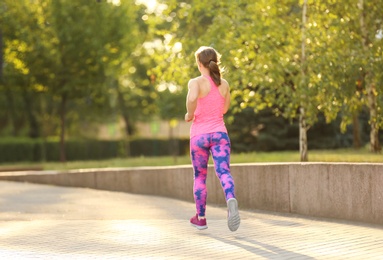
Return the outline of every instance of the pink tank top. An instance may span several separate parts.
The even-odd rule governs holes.
[[[198,98],[197,103],[197,107],[195,111],[195,117],[191,126],[190,133],[190,138],[195,137],[193,136],[204,134],[216,132],[223,132],[228,133],[223,119],[223,111],[225,99],[220,93],[218,88],[210,76],[205,76],[209,81],[211,85],[211,90],[206,96],[202,98]]]

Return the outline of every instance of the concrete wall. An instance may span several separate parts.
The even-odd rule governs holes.
[[[319,217],[333,218],[379,224],[383,224],[383,164],[317,163],[278,163],[274,164],[236,164],[231,167],[236,186],[236,194],[241,209],[256,209],[279,212],[290,213]],[[85,187],[97,189],[163,196],[189,201],[193,201],[193,175],[191,166],[178,166],[174,167],[164,167],[78,170],[65,172],[26,172],[0,173],[0,180],[18,181],[76,187]],[[221,187],[212,167],[210,167],[208,177],[208,203],[226,205]]]

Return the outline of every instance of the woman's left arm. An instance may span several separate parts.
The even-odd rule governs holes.
[[[188,86],[188,93],[186,99],[186,106],[187,112],[185,115],[185,121],[188,122],[192,121],[194,118],[194,113],[196,109],[197,105],[197,101],[199,93],[198,83],[196,79],[193,79],[189,81]]]

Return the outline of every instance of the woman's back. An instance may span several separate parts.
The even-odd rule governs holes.
[[[198,83],[199,91],[199,96],[197,102],[197,107],[195,111],[195,117],[192,124],[190,133],[192,137],[196,135],[215,132],[227,132],[223,119],[224,110],[225,102],[225,97],[220,92],[225,90],[225,85],[220,85],[221,89],[215,85],[214,81],[208,76],[202,76],[196,79]]]
[[[206,76],[201,76],[196,78],[197,81],[199,86],[199,98],[205,97],[210,91],[212,87],[212,80],[210,79]],[[227,81],[223,79],[222,78],[221,85],[217,87],[215,84],[213,81],[214,86],[218,88],[219,91],[222,97],[225,97],[228,90],[229,90]]]

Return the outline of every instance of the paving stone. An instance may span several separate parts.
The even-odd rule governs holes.
[[[0,182],[0,259],[178,259],[383,259],[383,230],[381,226],[326,219],[310,218],[288,214],[280,214],[268,212],[240,210],[242,222],[237,232],[230,232],[227,226],[225,208],[208,205],[207,212],[208,229],[200,231],[190,226],[189,219],[195,212],[193,203],[166,198],[116,192],[94,190],[83,188],[72,188],[12,182]]]

